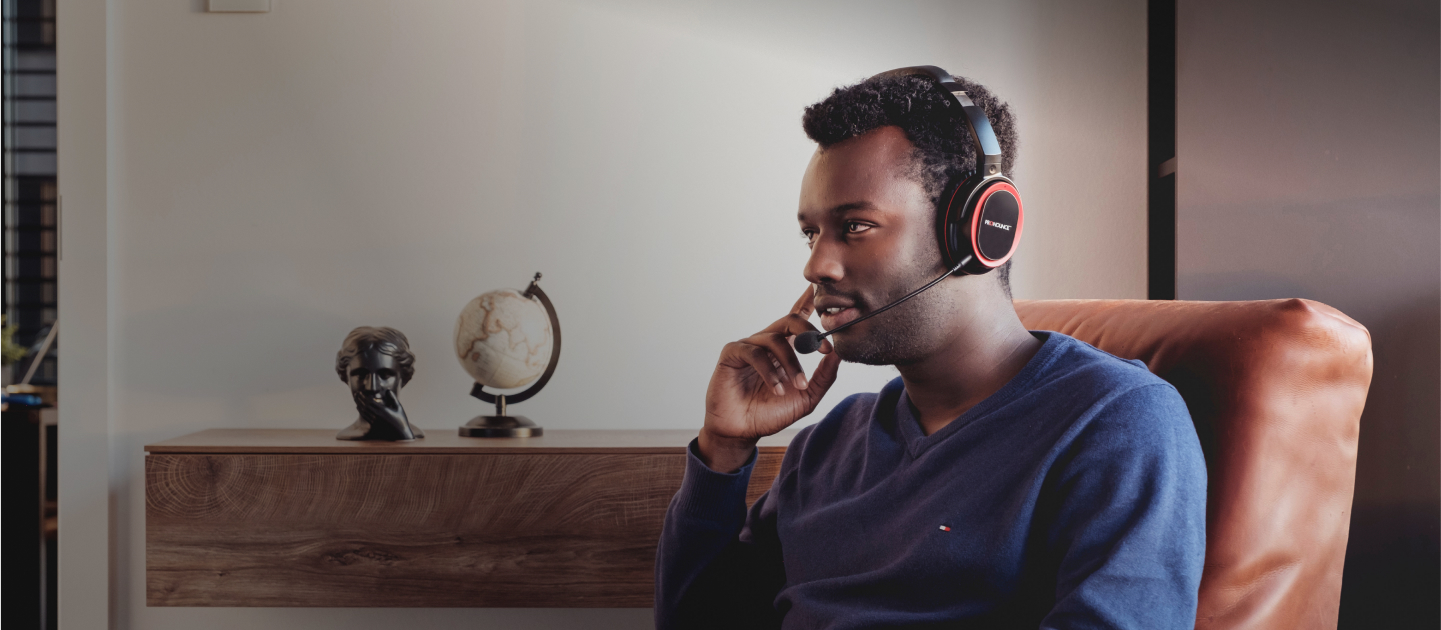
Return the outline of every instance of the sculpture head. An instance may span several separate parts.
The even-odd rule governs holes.
[[[410,381],[414,373],[414,356],[409,350],[407,338],[399,331],[393,328],[364,326],[355,328],[348,334],[336,359],[336,371],[342,381],[347,383],[353,392],[362,394],[368,398],[378,398],[387,390],[396,395],[402,387]]]

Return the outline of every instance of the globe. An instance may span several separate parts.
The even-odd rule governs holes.
[[[483,294],[473,299],[462,309],[456,324],[454,337],[457,356],[464,369],[478,384],[498,389],[523,387],[541,376],[550,361],[553,339],[549,316],[543,304],[512,289],[502,289]]]

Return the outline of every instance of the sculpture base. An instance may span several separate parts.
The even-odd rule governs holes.
[[[464,437],[537,437],[543,435],[543,429],[524,416],[477,416],[459,428],[459,436]]]
[[[425,437],[421,429],[412,425],[410,427],[413,437],[409,438],[394,436],[387,436],[384,432],[375,430],[370,423],[363,419],[357,419],[354,423],[338,432],[335,439],[349,441],[411,441]]]

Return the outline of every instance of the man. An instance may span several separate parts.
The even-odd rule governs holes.
[[[1006,272],[948,277],[931,289],[820,344],[824,357],[808,381],[788,339],[814,329],[807,319],[817,309],[824,328],[833,329],[888,304],[946,272],[936,234],[936,208],[947,182],[976,167],[976,151],[959,107],[927,76],[878,76],[836,92],[806,110],[803,128],[819,145],[804,175],[798,219],[811,252],[803,274],[811,284],[790,313],[754,336],[725,345],[709,385],[703,429],[690,447],[685,480],[669,509],[658,552],[656,616],[658,628],[730,627],[843,628],[899,627],[1192,628],[1204,553],[1205,471],[1199,443],[1180,395],[1138,362],[1122,360],[1059,333],[1026,331],[1012,308]],[[876,394],[852,395],[792,441],[771,489],[747,511],[744,501],[758,438],[778,432],[811,412],[833,383],[841,361],[895,365],[901,375]],[[1009,174],[1015,154],[1015,125],[1008,108],[981,86],[957,79],[992,122]]]

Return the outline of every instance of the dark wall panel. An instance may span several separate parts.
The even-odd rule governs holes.
[[[1438,515],[1441,511],[1441,464],[1438,460],[1441,415],[1441,208],[1438,75],[1438,8],[1436,2],[1297,2],[1237,0],[1184,0],[1178,6],[1178,292],[1181,299],[1232,300],[1303,297],[1334,305],[1369,328],[1373,341],[1375,372],[1362,423],[1355,498],[1341,608],[1341,628],[1438,628]]]

